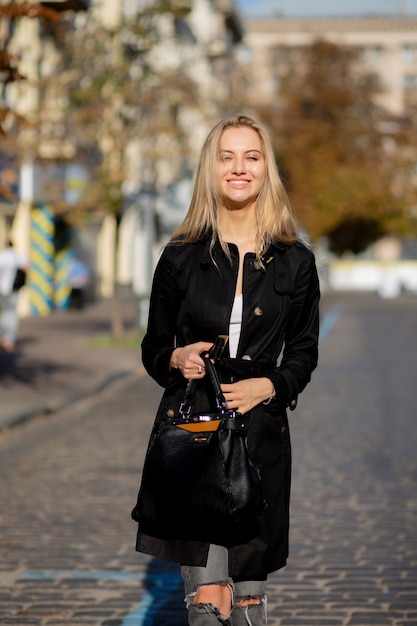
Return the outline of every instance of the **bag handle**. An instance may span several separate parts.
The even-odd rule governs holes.
[[[229,409],[228,404],[221,390],[220,383],[217,372],[214,365],[208,355],[210,353],[200,354],[200,355],[205,365],[206,370],[214,392],[216,408],[219,412],[228,412]],[[179,412],[184,417],[190,414],[197,381],[195,380],[189,380],[186,389],[184,399],[180,406]]]
[[[228,404],[221,390],[220,383],[217,372],[214,365],[210,359],[207,355],[200,355],[204,363],[212,385],[215,395],[216,408],[220,411],[226,409],[224,410],[228,410]]]

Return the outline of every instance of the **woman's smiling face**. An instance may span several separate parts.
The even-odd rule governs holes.
[[[217,166],[216,170],[220,192],[225,206],[244,207],[254,204],[264,184],[266,172],[266,164],[259,135],[254,129],[243,126],[238,128],[231,127],[226,129],[221,136]]]

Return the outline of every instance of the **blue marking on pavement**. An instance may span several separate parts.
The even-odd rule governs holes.
[[[320,341],[324,340],[327,337],[334,326],[339,316],[341,315],[343,308],[341,305],[334,305],[325,315],[320,325],[320,330],[319,337]]]
[[[168,600],[170,596],[182,582],[182,578],[180,573],[166,573],[162,572],[150,574],[139,572],[116,572],[104,571],[100,572],[53,570],[47,571],[30,571],[22,574],[18,579],[41,580],[54,580],[59,578],[70,579],[87,579],[121,581],[126,580],[135,580],[142,581],[146,580],[147,585],[150,585],[150,590],[144,592],[140,602],[124,619],[120,626],[152,626],[153,622],[153,618]]]
[[[139,580],[143,579],[145,575],[143,573],[123,572],[108,572],[110,571],[99,572],[63,571],[53,571],[25,572],[22,578],[33,580],[53,580],[61,577],[69,579],[78,579],[113,580],[119,581],[135,579]]]
[[[151,609],[153,600],[153,596],[149,593],[146,593],[143,597],[140,603],[136,609],[128,614],[124,619],[121,626],[144,626],[147,614]]]

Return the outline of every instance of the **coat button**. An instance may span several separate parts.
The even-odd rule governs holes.
[[[261,270],[263,266],[262,267],[262,262],[260,260],[256,259],[253,263],[253,266],[255,270]]]
[[[175,415],[175,411],[173,409],[169,409],[168,408],[167,413],[168,418],[173,418]]]
[[[258,317],[261,317],[263,314],[263,309],[260,307],[255,307],[254,311],[254,315]]]
[[[249,355],[243,355],[242,358],[242,360],[246,360],[248,361],[252,360],[252,357]]]

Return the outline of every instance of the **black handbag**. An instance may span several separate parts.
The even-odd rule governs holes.
[[[26,271],[20,268],[17,268],[12,288],[12,291],[17,291],[19,290],[25,285],[26,281]]]
[[[213,412],[192,414],[192,405],[196,382],[189,380],[183,401],[176,416],[162,420],[155,428],[150,440],[145,460],[141,486],[136,507],[132,511],[132,518],[139,523],[139,529],[153,536],[166,535],[168,525],[173,537],[206,538],[216,537],[216,529],[242,522],[260,514],[267,506],[262,494],[260,472],[249,457],[247,446],[247,417],[229,409],[221,390],[219,380],[214,366],[208,358],[203,357],[213,391],[216,406]]]

